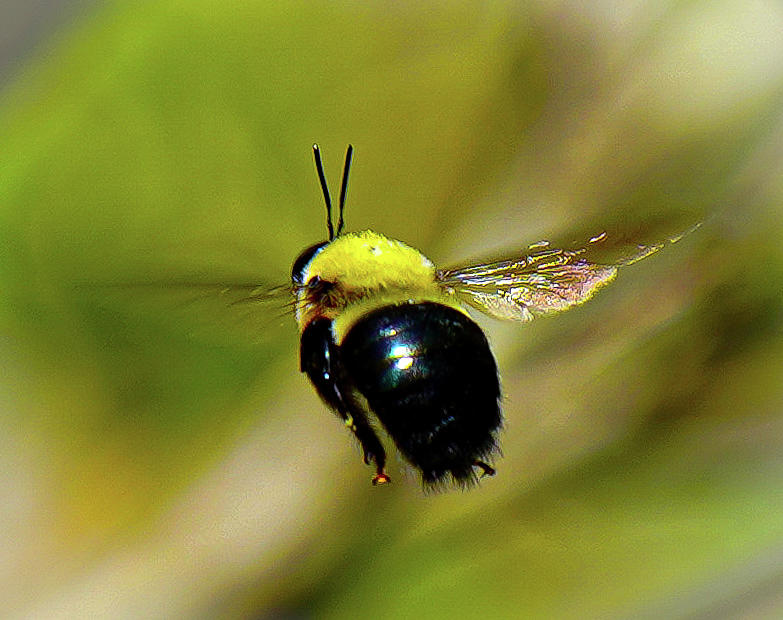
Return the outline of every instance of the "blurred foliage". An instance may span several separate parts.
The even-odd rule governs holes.
[[[166,2],[116,2],[97,7],[41,48],[0,100],[0,345],[3,355],[0,455],[0,589],[4,615],[91,617],[412,617],[572,617],[780,615],[783,574],[783,384],[783,217],[783,12],[776,2],[516,3]],[[571,244],[606,230],[611,238],[641,243],[660,241],[703,220],[701,229],[619,274],[618,281],[583,308],[524,326],[484,322],[502,369],[507,422],[497,476],[467,493],[422,494],[413,476],[392,469],[393,486],[376,489],[345,429],[328,414],[298,372],[295,328],[282,307],[233,306],[208,284],[285,284],[292,258],[325,235],[322,203],[309,148],[317,140],[335,185],[346,142],[356,146],[347,213],[348,229],[372,228],[418,247],[439,265],[501,254],[544,238]]]

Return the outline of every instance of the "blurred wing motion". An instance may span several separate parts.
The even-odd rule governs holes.
[[[528,321],[538,316],[560,312],[587,301],[601,288],[613,280],[619,267],[632,264],[657,252],[667,244],[637,245],[618,254],[613,244],[606,244],[607,234],[603,233],[590,239],[584,247],[571,250],[551,248],[548,242],[540,242],[529,246],[528,251],[514,258],[438,272],[439,281],[446,291],[456,295],[467,304],[495,318],[520,321]],[[672,244],[682,238],[685,233],[666,241]],[[602,249],[609,250],[601,257]],[[615,255],[608,258],[614,250]]]
[[[289,323],[293,304],[290,284],[275,287],[249,282],[208,282],[167,279],[169,280],[78,284],[79,301],[112,313],[132,317],[149,317],[160,323],[164,322],[194,337],[222,343],[228,340],[256,344],[280,330],[269,328]]]

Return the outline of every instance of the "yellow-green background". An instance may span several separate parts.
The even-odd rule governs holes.
[[[0,615],[39,617],[709,617],[783,614],[783,48],[783,10],[776,1],[570,2],[292,2],[167,0],[98,4],[41,45],[0,96]],[[194,281],[284,283],[296,252],[325,236],[322,203],[309,150],[318,140],[335,189],[346,143],[356,146],[347,213],[348,229],[371,228],[406,241],[443,265],[519,248],[542,238],[583,239],[604,229],[645,242],[705,221],[695,234],[621,273],[617,282],[584,308],[524,326],[483,321],[502,368],[507,424],[497,476],[468,492],[426,495],[392,458],[393,485],[374,489],[356,446],[297,371],[295,327],[286,317],[175,289],[90,287],[90,283]]]

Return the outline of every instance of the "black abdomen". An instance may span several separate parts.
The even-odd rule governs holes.
[[[442,304],[423,302],[381,308],[365,315],[348,331],[341,345],[341,358],[348,375],[406,458],[422,471],[424,483],[442,482],[450,473],[456,481],[466,482],[475,478],[474,465],[497,449],[496,433],[501,424],[500,389],[496,364],[485,336],[479,327],[461,312]]]

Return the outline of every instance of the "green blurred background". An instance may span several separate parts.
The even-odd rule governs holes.
[[[3,617],[560,617],[781,617],[783,608],[783,8],[773,0],[622,2],[333,2],[119,1],[86,5],[10,71],[0,98],[0,612]],[[296,331],[291,318],[175,287],[95,288],[97,282],[285,282],[298,250],[324,238],[323,208],[309,148],[317,140],[336,189],[346,143],[356,146],[347,214],[348,230],[371,228],[414,245],[441,266],[515,250],[540,239],[583,240],[603,230],[639,242],[653,241],[704,220],[698,232],[626,270],[590,304],[522,327],[481,320],[496,350],[503,379],[507,422],[497,476],[471,491],[426,495],[393,457],[391,486],[375,489],[356,445],[298,372]]]

